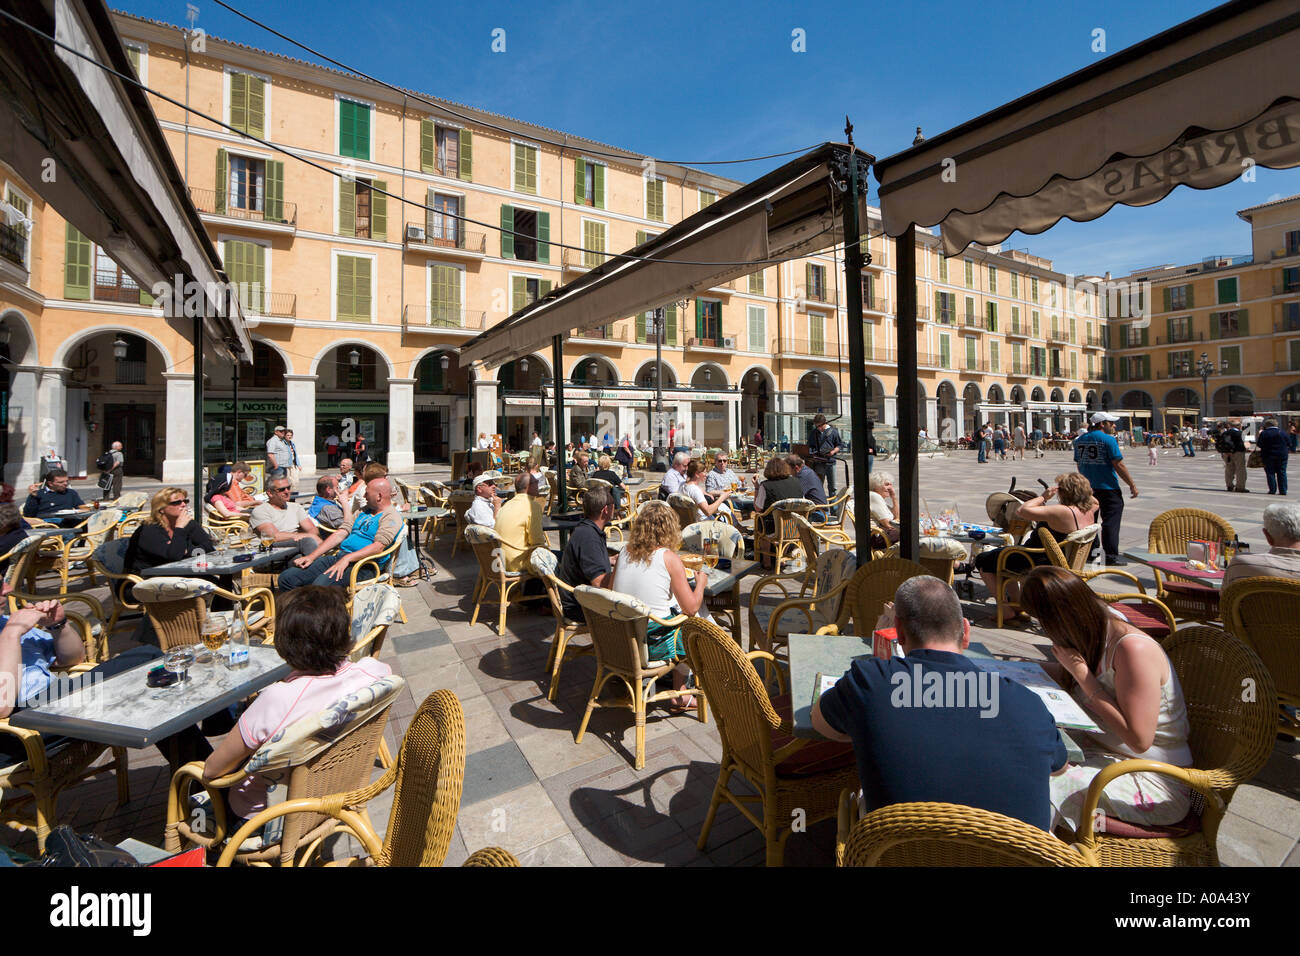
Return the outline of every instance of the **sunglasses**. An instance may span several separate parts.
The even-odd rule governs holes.
[[[283,486],[285,487],[272,488],[271,491],[277,493],[281,493],[290,491],[290,486]]]
[[[183,498],[181,499],[175,499],[168,502],[169,505],[189,505],[189,498]]]

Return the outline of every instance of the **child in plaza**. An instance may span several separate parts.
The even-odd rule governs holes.
[[[1153,436],[1149,434],[1147,438],[1148,452],[1148,462],[1149,466],[1155,466],[1158,462],[1158,453],[1157,444]]]

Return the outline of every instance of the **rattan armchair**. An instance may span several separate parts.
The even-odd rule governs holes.
[[[1148,532],[1148,550],[1156,553],[1177,555],[1186,553],[1188,542],[1194,539],[1219,541],[1235,539],[1237,533],[1229,522],[1212,512],[1191,508],[1180,508],[1163,512],[1151,522]],[[1173,579],[1155,568],[1156,596],[1180,619],[1204,622],[1219,621],[1220,611],[1219,593],[1216,589],[1194,582]]]
[[[683,615],[665,621],[653,616],[646,605],[632,597],[614,591],[580,585],[573,591],[584,612],[597,661],[597,672],[585,711],[576,736],[576,743],[582,741],[593,711],[598,707],[618,707],[632,710],[635,718],[635,770],[644,768],[645,725],[647,708],[652,703],[676,697],[690,696],[695,698],[700,722],[707,721],[706,701],[698,687],[655,692],[655,680],[670,674],[680,659],[652,661],[648,657],[647,628],[651,621],[663,626],[676,626],[690,619]],[[601,703],[597,698],[610,680],[620,681],[627,690],[627,698],[611,703]]]
[[[439,535],[443,533],[454,520],[453,513],[446,503],[447,495],[440,496],[427,485],[421,485],[418,491],[421,505],[431,510],[420,526],[420,535],[426,550],[430,550]]]
[[[30,559],[28,579],[30,585],[39,574],[48,571],[56,572],[60,578],[59,593],[66,593],[71,578],[80,574],[85,574],[91,587],[95,585],[95,573],[91,557],[98,546],[113,536],[124,513],[115,509],[94,511],[83,525],[81,534],[65,539],[52,535],[42,538],[40,546]]]
[[[762,561],[770,555],[772,559],[772,569],[778,572],[782,570],[782,561],[788,553],[800,548],[799,530],[792,518],[797,515],[806,517],[815,506],[813,502],[803,498],[789,498],[771,502],[762,510],[755,510],[753,517],[754,543],[754,559]],[[772,519],[772,528],[768,529],[767,518]]]
[[[228,631],[237,619],[244,624],[251,640],[271,641],[274,634],[275,601],[272,592],[261,587],[235,594],[201,578],[159,576],[145,579],[134,585],[133,597],[141,605],[152,625],[162,650],[196,643],[205,616],[211,615],[222,618]],[[208,601],[215,596],[226,598],[235,606],[231,611],[208,611]]]
[[[436,690],[426,698],[409,723],[394,765],[378,781],[351,791],[313,799],[296,799],[270,808],[247,822],[227,844],[216,866],[230,866],[241,840],[274,818],[293,814],[306,813],[331,817],[362,844],[367,854],[366,860],[349,860],[344,863],[400,867],[438,867],[443,864],[454,833],[463,788],[466,753],[464,715],[459,702],[450,690]],[[386,832],[382,844],[363,808],[368,802],[391,787],[394,791]],[[499,848],[486,848],[471,855],[465,866],[518,866],[514,856]]]
[[[104,542],[90,559],[95,569],[109,584],[113,600],[113,607],[106,624],[107,634],[112,634],[116,629],[123,612],[140,613],[142,609],[132,595],[133,586],[144,579],[138,575],[125,571],[124,560],[130,539],[118,537]]]
[[[367,783],[391,705],[406,683],[403,678],[391,674],[353,692],[318,713],[299,719],[267,742],[239,769],[215,779],[206,779],[201,761],[189,762],[175,771],[169,787],[164,847],[174,853],[188,843],[214,849],[224,846],[222,861],[267,866],[275,862],[282,866],[304,865],[313,858],[323,839],[340,827],[338,819],[326,813],[303,813],[290,816],[277,838],[268,833],[255,837],[262,825],[250,825],[268,815],[263,811],[242,826],[227,845],[233,821],[226,820],[225,792],[255,773],[287,788],[287,802],[319,799],[335,793],[354,791]],[[194,814],[189,797],[196,785],[211,797],[206,813]],[[364,819],[364,803],[356,808]],[[194,826],[197,821],[212,826]]]
[[[555,631],[545,667],[549,678],[547,700],[555,700],[559,678],[563,665],[569,658],[595,653],[592,644],[570,645],[574,637],[590,634],[586,624],[569,621],[565,616],[560,592],[566,591],[572,594],[574,589],[556,576],[557,561],[553,552],[546,548],[537,548],[528,554],[532,574],[543,582],[555,621]]]
[[[1041,547],[1009,546],[998,549],[994,598],[997,603],[997,627],[1003,627],[1006,613],[1010,608],[1019,611],[1019,602],[1011,600],[1008,595],[1010,586],[1020,584],[1033,568],[1044,559],[1049,563],[1072,571],[1081,576],[1090,550],[1100,530],[1100,524],[1093,524],[1070,533],[1062,545],[1058,545],[1049,529],[1040,526],[1037,531]],[[1012,565],[1022,563],[1017,558],[1029,562],[1030,568],[1014,569]],[[1127,578],[1133,577],[1126,572],[1119,572]]]
[[[772,655],[760,650],[743,653],[730,636],[711,623],[693,617],[683,624],[687,653],[699,682],[712,705],[723,747],[718,778],[697,846],[703,851],[720,805],[726,799],[765,836],[767,866],[782,865],[785,845],[797,818],[807,826],[836,815],[839,791],[857,785],[857,770],[851,745],[794,738],[789,698],[770,698],[754,665],[755,660],[773,661]],[[736,793],[728,786],[732,773],[739,773],[758,794]],[[757,813],[750,807],[757,802]]]
[[[848,487],[829,499],[827,505],[818,507],[813,513],[822,515],[822,520],[812,522],[815,527],[822,530],[836,530],[843,531],[847,510],[851,505],[853,491],[852,487]]]
[[[667,502],[677,516],[680,528],[684,529],[696,522],[698,513],[696,502],[685,494],[679,493],[673,493],[668,496]]]
[[[872,634],[886,602],[892,602],[899,586],[906,580],[916,576],[931,576],[924,565],[898,557],[887,557],[870,561],[858,568],[849,583],[835,623],[820,630],[823,633],[855,634],[866,637]]]
[[[844,841],[842,867],[894,866],[959,867],[1085,867],[1098,865],[1090,850],[1078,845],[1071,845],[1026,822],[994,812],[960,805],[931,802],[895,804],[875,810],[856,823]]]
[[[472,598],[473,607],[470,623],[475,625],[483,602],[492,588],[496,589],[499,604],[498,633],[504,635],[508,604],[537,599],[541,596],[523,594],[523,583],[532,576],[528,572],[507,570],[501,552],[502,538],[493,528],[471,524],[464,529],[464,535],[479,565],[479,575]]]
[[[1128,759],[1107,766],[1091,781],[1076,829],[1076,842],[1095,854],[1101,865],[1138,866],[1218,866],[1217,833],[1236,788],[1254,776],[1272,754],[1276,724],[1276,691],[1267,667],[1245,643],[1213,626],[1191,626],[1179,631],[1163,645],[1182,688],[1190,725],[1189,743],[1194,759],[1193,767],[1183,768],[1152,760]],[[1157,773],[1183,782],[1203,798],[1199,829],[1184,835],[1165,833],[1141,836],[1115,835],[1116,824],[1108,822],[1108,832],[1100,832],[1098,803],[1106,785],[1119,776],[1138,772]]]
[[[760,579],[751,591],[749,604],[750,650],[757,648],[776,656],[785,646],[790,633],[818,633],[832,625],[838,619],[849,584],[858,568],[854,552],[842,549],[832,549],[820,554],[813,569],[813,592],[806,597],[790,597],[784,587],[785,579],[798,579],[803,575],[775,575]],[[764,591],[782,591],[788,596],[776,603],[760,600]]]
[[[1272,677],[1280,703],[1278,732],[1294,739],[1300,737],[1300,721],[1296,715],[1296,708],[1300,708],[1300,582],[1277,577],[1252,577],[1233,581],[1224,589],[1221,599],[1223,618],[1229,632],[1247,644],[1260,658]]]
[[[472,504],[475,496],[472,491],[467,494],[463,492],[454,492],[448,497],[447,507],[451,510],[454,527],[452,557],[455,555],[466,528],[470,526],[465,514]]]
[[[348,603],[350,605],[359,591],[374,585],[390,582],[392,578],[391,570],[393,558],[407,540],[408,529],[404,521],[401,528],[389,545],[382,550],[350,564],[347,577]],[[360,576],[363,569],[368,567],[373,568],[374,574],[363,579]],[[399,607],[399,614],[402,621],[407,620]]]

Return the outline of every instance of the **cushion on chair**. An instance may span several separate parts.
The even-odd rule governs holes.
[[[481,525],[470,524],[464,528],[464,536],[471,545],[500,543],[501,539],[494,529]]]
[[[1202,817],[1195,809],[1191,809],[1183,819],[1175,824],[1158,826],[1138,824],[1124,821],[1112,815],[1105,816],[1105,831],[1098,830],[1098,835],[1132,839],[1178,839],[1193,835],[1202,831]]]
[[[1065,542],[1075,545],[1091,542],[1099,532],[1101,527],[1100,524],[1093,524],[1079,529],[1068,534],[1065,539]]]
[[[967,548],[959,541],[950,538],[930,537],[921,537],[919,540],[921,557],[936,560],[965,560],[968,556]]]
[[[851,743],[819,740],[810,742],[776,767],[777,777],[805,777],[855,766],[856,760]],[[792,702],[790,693],[771,697],[771,704],[784,721],[792,721]],[[797,738],[780,731],[772,731],[772,747],[775,752]]]
[[[804,498],[788,498],[779,500],[774,503],[768,503],[768,508],[774,508],[778,510],[787,511],[803,514],[808,513],[816,506],[814,502]]]
[[[1192,582],[1177,581],[1166,579],[1164,583],[1164,588],[1167,592],[1190,598],[1207,600],[1216,599],[1221,592],[1215,588]]]
[[[719,557],[723,559],[733,559],[743,554],[744,541],[741,532],[733,526],[723,521],[710,520],[691,523],[682,530],[681,537],[683,547],[694,552],[701,552],[704,537],[712,537],[719,542]]]
[[[609,617],[615,620],[628,621],[647,618],[651,613],[649,607],[637,598],[615,591],[583,585],[575,587],[575,596],[582,607],[591,610],[597,614]]]
[[[401,607],[401,600],[396,589],[389,584],[372,584],[359,589],[353,597],[352,606],[350,631],[353,642],[360,640],[376,627],[391,624],[399,618]]]
[[[103,542],[95,549],[93,556],[107,571],[113,574],[125,574],[125,555],[131,539],[114,539]]]
[[[558,563],[554,553],[544,546],[532,550],[529,554],[529,563],[533,574],[539,577],[546,577],[556,574]]]
[[[1161,613],[1146,610],[1151,606],[1138,603],[1118,602],[1112,605],[1132,624],[1157,640],[1162,640],[1170,634],[1170,629],[1167,621]]]
[[[112,508],[92,512],[86,524],[85,529],[85,534],[97,534],[110,529],[117,524],[124,515],[123,510]]]
[[[132,592],[134,600],[145,603],[161,603],[202,597],[214,592],[217,585],[199,578],[177,577],[152,577],[135,584]]]

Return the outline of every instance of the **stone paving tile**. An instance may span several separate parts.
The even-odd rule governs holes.
[[[1221,863],[1226,866],[1278,866],[1296,846],[1296,837],[1294,833],[1284,834],[1231,813],[1225,817],[1218,832],[1217,845]]]
[[[464,790],[462,796],[462,805],[471,804],[492,798],[536,781],[537,777],[519,748],[512,740],[493,747],[475,751],[468,756],[466,763]]]
[[[570,832],[565,835],[516,855],[522,867],[547,866],[569,867],[574,866],[588,867],[593,865],[577,840]]]
[[[472,803],[463,798],[457,825],[470,853],[485,846],[498,846],[516,855],[543,845],[568,834],[568,827],[543,786],[537,781]]]
[[[400,634],[389,638],[389,643],[399,654],[407,652],[450,644],[450,639],[442,627],[428,628],[417,633]]]

